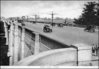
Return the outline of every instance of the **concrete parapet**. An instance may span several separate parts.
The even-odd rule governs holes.
[[[15,64],[15,65],[22,66],[58,66],[56,65],[61,66],[63,65],[64,67],[64,65],[67,66],[77,66],[77,50],[74,48],[65,48],[63,49],[56,49],[43,52],[37,55],[33,55],[26,58],[22,60]]]
[[[74,44],[74,46],[76,46],[78,50],[78,66],[84,66],[82,65],[86,66],[84,65],[88,66],[91,65],[92,57],[92,46],[86,45],[88,44],[79,43],[78,44]]]

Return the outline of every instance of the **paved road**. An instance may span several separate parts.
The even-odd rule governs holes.
[[[42,29],[43,29],[44,24],[38,24],[40,23],[35,24],[29,23],[24,23],[26,24],[26,28],[30,28],[29,29],[37,31],[46,36],[50,38],[54,39],[63,43],[69,45],[77,43],[85,43],[90,45],[94,45],[92,44],[97,45],[98,45],[98,33],[97,32],[95,33],[91,33],[83,31],[84,28],[70,27],[66,26],[62,28],[56,27],[51,28],[53,29],[53,32],[51,33],[44,33]]]

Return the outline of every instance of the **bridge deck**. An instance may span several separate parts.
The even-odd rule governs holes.
[[[51,28],[53,29],[53,32],[51,33],[44,33],[42,29],[43,29],[44,24],[38,24],[40,23],[35,24],[29,23],[24,23],[26,24],[26,28],[31,29],[29,30],[34,30],[42,34],[43,35],[52,39],[60,42],[64,44],[69,45],[77,43],[85,43],[90,45],[94,45],[92,44],[97,45],[98,45],[98,32],[96,31],[95,33],[91,33],[83,31],[84,28],[70,27],[66,26],[62,28],[56,27]]]

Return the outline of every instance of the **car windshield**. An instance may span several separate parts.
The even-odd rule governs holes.
[[[47,25],[45,25],[45,27],[50,27]]]

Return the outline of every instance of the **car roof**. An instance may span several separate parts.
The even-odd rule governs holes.
[[[43,26],[49,27],[49,25],[45,25]]]

